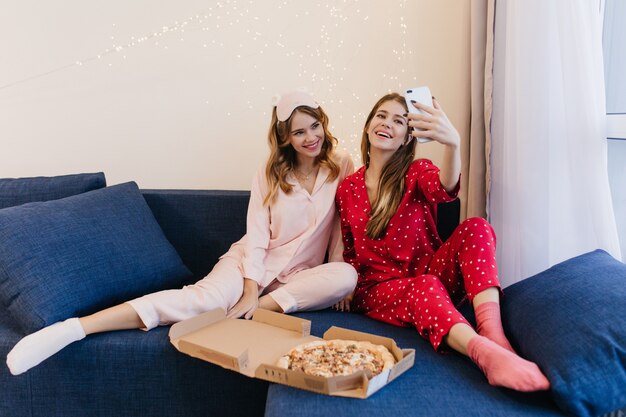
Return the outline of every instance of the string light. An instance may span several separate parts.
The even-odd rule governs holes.
[[[354,109],[368,107],[381,95],[381,89],[363,85],[353,85],[354,75],[367,72],[368,59],[374,59],[373,54],[387,61],[386,70],[378,74],[369,74],[371,85],[382,85],[384,89],[401,91],[417,80],[412,73],[415,54],[407,40],[409,29],[407,23],[410,6],[416,11],[416,6],[406,0],[383,3],[355,0],[331,1],[308,3],[297,0],[274,1],[271,9],[264,0],[222,0],[186,18],[168,22],[146,33],[134,34],[125,40],[120,35],[121,25],[111,23],[112,32],[107,38],[111,44],[105,49],[50,70],[0,86],[0,91],[56,73],[76,68],[83,70],[91,65],[101,65],[112,71],[119,71],[139,48],[152,48],[163,51],[193,50],[195,46],[199,57],[213,57],[217,51],[222,58],[232,58],[234,65],[251,69],[242,75],[240,81],[250,97],[262,97],[275,90],[292,86],[281,86],[281,67],[269,68],[256,64],[270,62],[288,62],[299,82],[315,94],[317,100],[332,107],[331,119],[339,122],[332,125],[341,141],[342,147],[351,153],[355,161],[360,161],[360,133],[365,114]],[[267,100],[259,103],[247,98],[241,105],[247,110],[267,114]],[[375,33],[377,51],[371,49],[373,31],[381,29],[385,32]],[[243,31],[247,36],[228,36],[234,30]],[[214,99],[207,98],[198,102],[209,106]]]

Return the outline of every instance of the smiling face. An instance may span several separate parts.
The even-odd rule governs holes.
[[[297,154],[298,159],[303,158],[315,158],[320,154],[324,141],[324,130],[321,122],[310,115],[296,110],[291,117],[291,123],[289,135],[289,142]]]
[[[372,117],[366,130],[369,142],[371,148],[385,152],[395,152],[405,141],[407,137],[408,127],[406,115],[407,111],[403,105],[394,100],[387,100],[380,105]]]

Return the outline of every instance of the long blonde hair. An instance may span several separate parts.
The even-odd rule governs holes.
[[[324,139],[320,153],[316,158],[315,162],[321,166],[328,168],[330,173],[326,181],[332,181],[338,177],[340,169],[332,157],[337,140],[328,130],[329,119],[321,107],[313,108],[306,106],[299,106],[294,110],[289,118],[284,123],[278,120],[275,106],[272,112],[272,118],[268,136],[268,140],[270,148],[270,154],[266,168],[266,177],[268,185],[268,192],[264,199],[264,205],[269,205],[275,200],[279,187],[287,194],[291,192],[293,187],[287,180],[287,174],[295,169],[297,165],[297,153],[290,143],[290,135],[293,116],[298,112],[306,114],[314,118],[321,123],[324,133]]]
[[[377,198],[371,203],[370,219],[367,224],[366,232],[367,236],[373,239],[381,238],[385,233],[387,225],[397,210],[405,191],[405,177],[408,170],[415,157],[416,139],[408,142],[410,130],[407,126],[407,134],[404,139],[404,143],[395,152],[382,170],[377,189]],[[366,168],[369,167],[370,158],[369,156],[370,144],[367,131],[371,122],[379,108],[387,101],[394,101],[402,105],[408,113],[404,97],[396,93],[391,93],[382,97],[374,106],[367,118],[363,130],[361,144],[361,151],[362,161]]]

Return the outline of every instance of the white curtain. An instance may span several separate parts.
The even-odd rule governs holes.
[[[604,79],[602,52],[602,21],[597,0],[496,0],[494,55],[494,74],[491,163],[491,188],[489,198],[489,218],[498,236],[498,257],[500,277],[504,287],[521,280],[569,258],[600,247],[620,260],[620,251],[608,180]]]

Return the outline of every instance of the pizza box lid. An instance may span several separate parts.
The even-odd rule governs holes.
[[[297,345],[322,339],[310,334],[311,321],[258,308],[251,320],[232,319],[227,318],[223,310],[217,309],[175,324],[170,329],[169,335],[171,343],[181,352],[202,360],[207,361],[250,377],[262,379],[324,394],[365,399],[410,368],[414,364],[415,351],[411,349],[399,349],[392,339],[370,334],[332,326],[324,335],[324,339],[365,340],[386,346],[396,358],[397,362],[393,368],[369,379],[363,370],[351,375],[326,378],[308,375],[301,372],[284,369],[274,365],[280,357]]]

